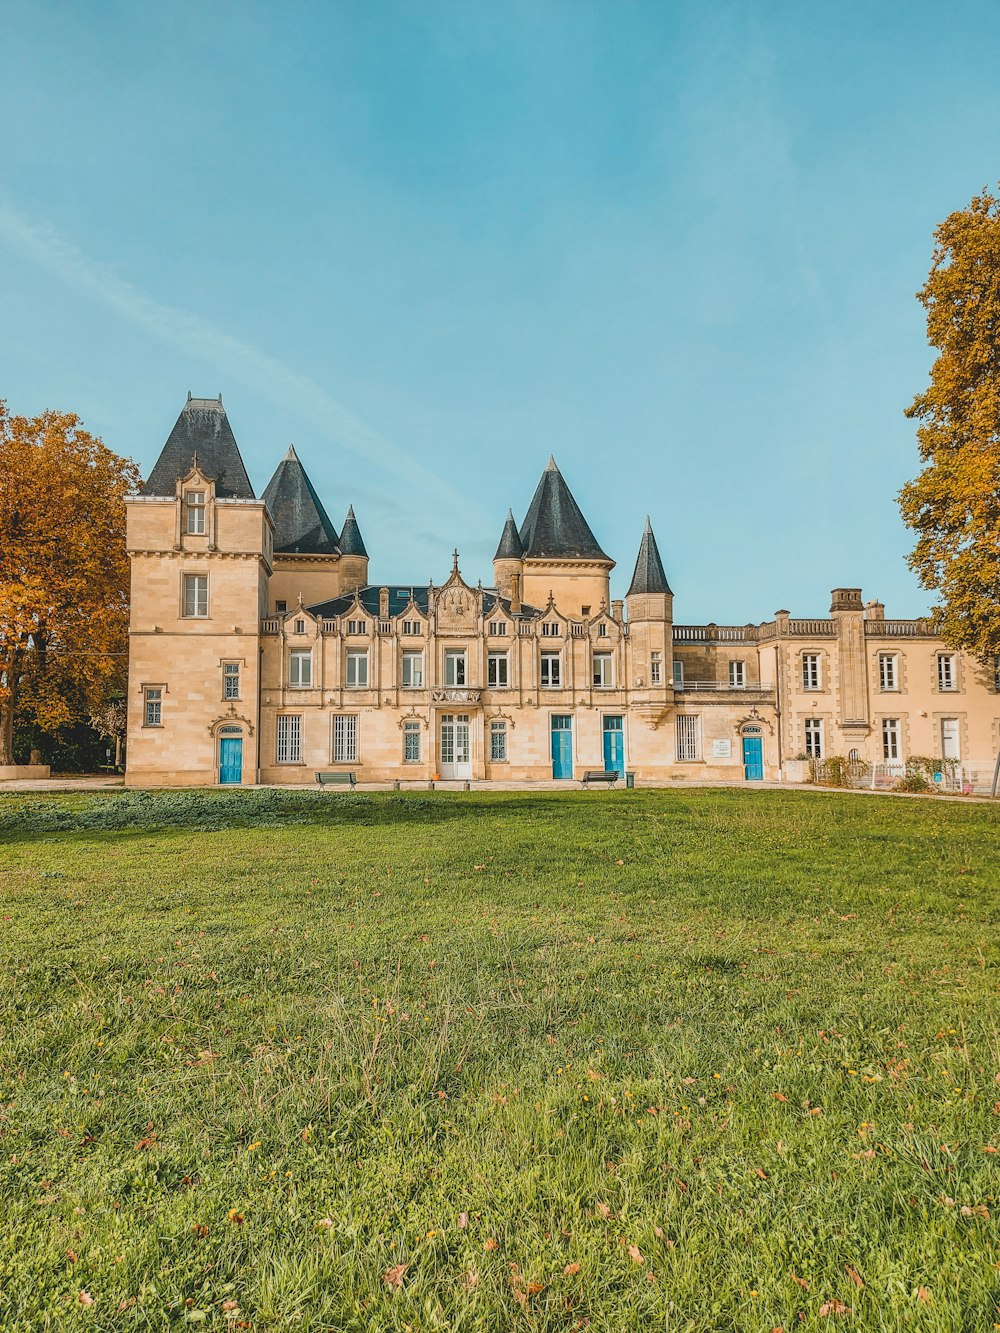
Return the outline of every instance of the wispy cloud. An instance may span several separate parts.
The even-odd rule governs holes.
[[[436,497],[475,522],[488,517],[476,502],[460,493],[344,407],[328,391],[275,358],[220,329],[201,316],[156,300],[119,275],[112,267],[90,257],[51,227],[28,219],[8,203],[0,199],[0,237],[23,254],[70,285],[94,297],[155,340],[190,355],[201,356],[221,367],[230,380],[248,384],[266,399],[286,408],[293,403],[296,414],[330,442],[359,456],[392,476],[401,492],[407,484],[423,495]]]

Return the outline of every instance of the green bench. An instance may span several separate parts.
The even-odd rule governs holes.
[[[339,772],[315,772],[316,783],[322,787],[327,785],[340,786],[349,786],[353,788],[356,784],[356,774],[352,771],[343,771]]]
[[[619,779],[620,775],[617,770],[595,770],[585,772],[581,780],[584,789],[594,784],[604,784],[612,788]]]

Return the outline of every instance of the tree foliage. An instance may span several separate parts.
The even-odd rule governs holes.
[[[123,691],[126,680],[129,570],[125,542],[125,496],[139,485],[138,469],[82,429],[76,415],[47,411],[34,418],[10,416],[0,400],[0,764],[11,764],[14,715],[47,732],[83,717],[103,703],[109,693]]]
[[[928,341],[938,352],[927,389],[915,398],[906,415],[920,422],[917,435],[923,471],[899,493],[903,520],[918,534],[909,562],[924,587],[941,593],[936,615],[939,631],[947,641],[984,659],[1000,650],[1000,199],[985,189],[964,209],[953,213],[936,229],[932,267],[927,281],[918,296],[926,311]]]

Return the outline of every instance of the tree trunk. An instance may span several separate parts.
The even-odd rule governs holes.
[[[13,702],[0,706],[0,766],[14,765],[13,753],[13,727],[14,713]]]

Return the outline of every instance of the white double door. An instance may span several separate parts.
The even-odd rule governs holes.
[[[439,769],[442,779],[470,779],[472,775],[469,714],[452,715],[446,714],[440,717],[439,746]]]

